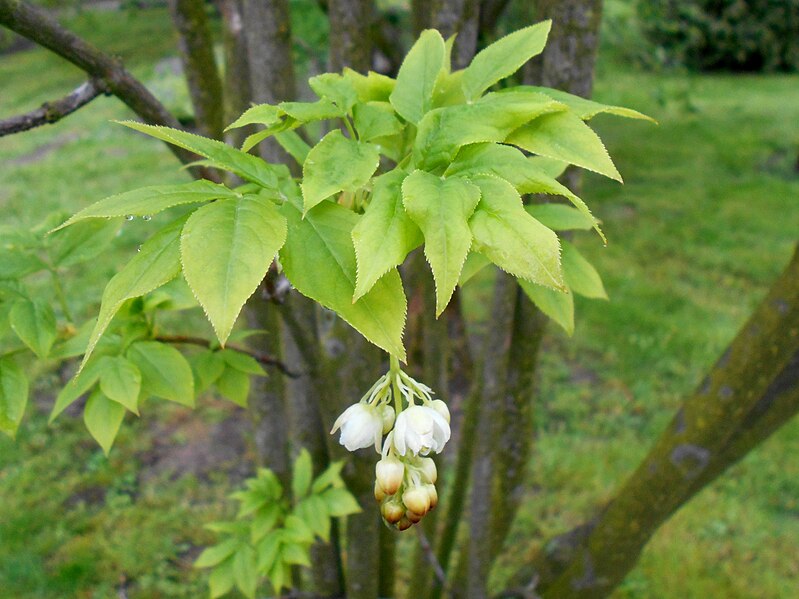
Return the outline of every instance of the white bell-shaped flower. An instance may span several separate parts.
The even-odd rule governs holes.
[[[380,452],[380,443],[382,436],[384,424],[382,415],[374,406],[364,403],[356,403],[345,410],[334,423],[331,434],[336,432],[340,427],[341,431],[339,442],[348,450],[353,451],[374,445],[376,451]]]
[[[437,411],[431,407],[411,405],[397,416],[393,436],[394,446],[399,454],[404,456],[408,453],[419,455],[428,455],[431,451],[437,453],[441,451],[449,439],[451,434],[449,425],[445,418]]]

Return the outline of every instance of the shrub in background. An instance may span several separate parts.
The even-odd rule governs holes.
[[[695,70],[774,71],[799,71],[799,0],[638,0],[637,9],[644,35],[656,46],[664,61],[670,64],[680,64]]]

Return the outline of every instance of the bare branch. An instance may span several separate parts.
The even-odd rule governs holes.
[[[225,349],[230,349],[250,356],[263,365],[273,366],[285,375],[291,378],[296,378],[301,375],[291,370],[279,359],[267,354],[259,352],[254,352],[245,348],[228,344]],[[211,341],[205,338],[182,335],[162,335],[156,337],[155,340],[163,343],[195,345],[208,348],[212,347]]]
[[[180,128],[180,123],[152,94],[147,88],[127,71],[119,60],[105,54],[84,40],[67,30],[43,11],[20,0],[0,0],[0,24],[61,56],[84,71],[99,83],[100,81],[107,92],[116,96],[145,121],[152,124]],[[184,164],[196,160],[196,156],[182,149],[169,145],[171,150]]]
[[[95,79],[89,79],[67,95],[54,101],[42,104],[40,108],[24,114],[0,120],[0,137],[29,130],[44,125],[54,123],[84,106],[100,95],[108,93],[103,84]]]

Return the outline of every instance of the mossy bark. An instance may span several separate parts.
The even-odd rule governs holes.
[[[169,0],[168,4],[173,23],[177,32],[181,58],[198,129],[202,135],[221,140],[224,127],[224,107],[222,83],[213,52],[214,46],[203,0]]]
[[[373,40],[372,29],[374,25],[374,10],[373,3],[369,0],[328,0],[328,14],[330,26],[329,53],[329,67],[331,71],[338,72],[346,66],[360,72],[367,72],[371,67]]]
[[[539,576],[544,598],[571,599],[595,599],[607,597],[636,563],[642,549],[660,525],[695,494],[774,431],[799,409],[797,362],[799,350],[799,253],[797,249],[790,263],[765,298],[698,388],[682,405],[645,459],[612,501],[593,522],[582,528],[579,535],[573,535],[571,546],[561,543],[566,555],[540,555],[538,572],[526,571],[524,577],[517,577],[518,583]]]

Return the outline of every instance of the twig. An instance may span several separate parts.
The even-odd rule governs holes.
[[[92,78],[82,84],[67,95],[54,101],[44,103],[39,108],[24,114],[0,120],[0,137],[32,129],[41,126],[54,123],[84,106],[100,95],[109,93],[104,85],[96,79]]]
[[[267,354],[252,351],[239,346],[226,345],[226,349],[236,351],[250,356],[260,363],[266,365],[273,366],[285,375],[291,378],[299,378],[300,374],[289,369],[283,362],[276,358]],[[155,337],[155,340],[163,343],[196,345],[208,348],[212,347],[211,341],[206,338],[181,335],[163,335]]]
[[[427,559],[432,567],[441,587],[446,589],[447,583],[446,575],[433,550],[422,527],[417,526],[416,529],[421,547]]]
[[[0,24],[22,36],[52,51],[84,71],[99,84],[102,84],[103,92],[112,94],[117,97],[147,123],[182,129],[179,122],[155,96],[123,66],[119,59],[110,57],[81,38],[62,27],[59,23],[43,11],[20,0],[0,0]],[[190,152],[170,145],[171,151],[184,163],[190,163],[198,158]]]

